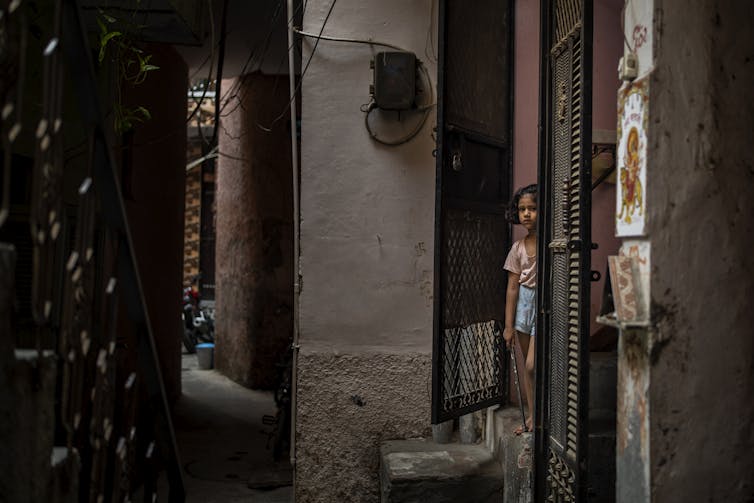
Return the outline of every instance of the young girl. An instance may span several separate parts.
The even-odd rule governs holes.
[[[530,414],[526,420],[526,431],[531,431],[534,405],[533,389],[536,317],[536,262],[537,240],[536,232],[537,216],[537,185],[530,185],[519,189],[514,195],[511,204],[511,215],[514,223],[522,225],[527,231],[527,235],[514,243],[505,261],[504,268],[509,272],[506,295],[505,324],[503,335],[508,348],[513,349],[517,341],[526,360],[526,370],[523,381]],[[515,432],[520,435],[525,429],[520,426]]]

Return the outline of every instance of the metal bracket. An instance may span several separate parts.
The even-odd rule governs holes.
[[[605,315],[601,315],[596,317],[595,321],[600,324],[613,327],[621,330],[645,328],[649,328],[652,326],[650,322],[646,320],[642,320],[626,321],[617,319],[616,313],[614,312]]]
[[[568,242],[564,239],[558,239],[551,241],[548,245],[548,247],[556,252],[564,252],[567,250]]]

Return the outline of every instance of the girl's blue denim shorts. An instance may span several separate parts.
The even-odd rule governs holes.
[[[518,332],[535,336],[536,328],[536,289],[520,285],[516,311],[514,327]]]

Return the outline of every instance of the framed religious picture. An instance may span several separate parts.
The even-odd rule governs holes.
[[[648,83],[646,78],[626,85],[619,91],[617,137],[617,148],[616,221],[616,237],[642,236],[645,234],[646,220],[646,176],[647,154],[648,98]]]

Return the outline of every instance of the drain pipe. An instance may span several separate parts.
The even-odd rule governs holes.
[[[290,92],[291,150],[293,195],[293,271],[294,275],[293,282],[294,293],[293,298],[293,336],[292,349],[290,422],[291,426],[290,439],[290,461],[294,474],[293,480],[295,493],[296,453],[297,374],[297,362],[299,351],[299,299],[301,288],[299,265],[300,235],[299,175],[297,124],[296,81],[295,66],[294,31],[294,13],[293,0],[287,0],[289,84]]]

